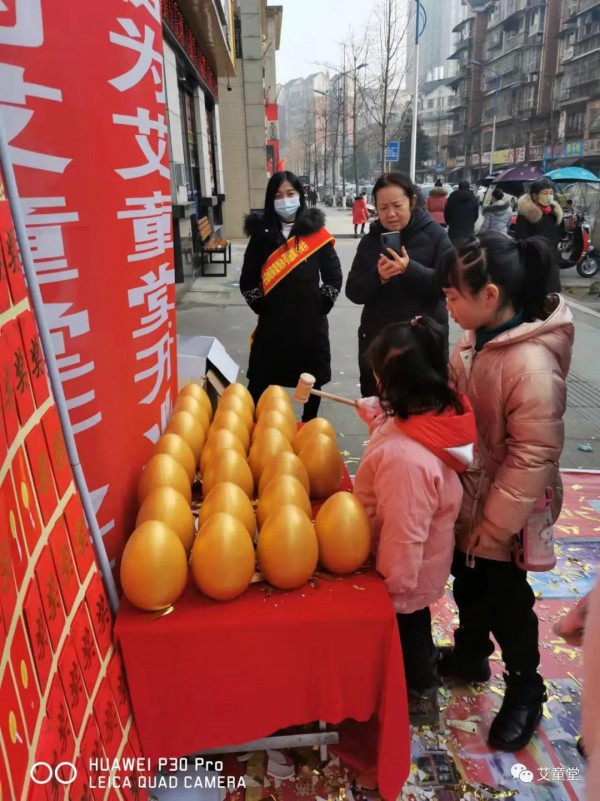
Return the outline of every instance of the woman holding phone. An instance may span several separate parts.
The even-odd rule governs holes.
[[[417,188],[406,174],[399,173],[385,173],[376,181],[373,191],[378,218],[371,226],[369,233],[360,241],[346,284],[346,295],[353,302],[364,306],[358,333],[359,339],[358,349],[361,393],[364,398],[377,394],[375,380],[366,359],[366,353],[370,344],[386,325],[411,319],[418,315],[427,315],[447,327],[448,320],[444,296],[437,282],[435,269],[438,261],[452,246],[445,229],[433,220],[429,212],[422,208],[416,208]]]

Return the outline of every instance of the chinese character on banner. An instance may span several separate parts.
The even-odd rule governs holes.
[[[138,206],[142,208],[119,211],[117,215],[119,219],[131,219],[133,224],[135,247],[135,253],[128,255],[128,261],[146,260],[150,258],[164,254],[166,250],[173,247],[171,229],[171,200],[170,195],[162,195],[156,191],[153,198],[128,198],[125,204],[129,206]],[[173,275],[171,275],[171,283],[173,283]]]
[[[95,4],[92,22],[88,4],[70,0],[0,0],[0,115],[8,140],[32,255],[80,459],[97,509],[98,523],[111,564],[116,567],[136,513],[130,478],[139,472],[152,450],[148,433],[162,428],[176,389],[174,284],[172,218],[160,0],[106,0]],[[28,364],[36,365],[38,353],[27,351]],[[85,65],[85,75],[76,65]]]

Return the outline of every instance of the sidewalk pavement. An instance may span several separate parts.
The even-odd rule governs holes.
[[[232,243],[232,260],[226,277],[205,276],[195,278],[188,289],[178,292],[177,307],[178,332],[188,336],[201,334],[218,338],[240,367],[239,380],[246,383],[245,373],[248,359],[248,338],[255,325],[256,318],[239,293],[239,279],[247,240],[239,240]],[[569,384],[568,403],[565,419],[566,438],[561,465],[568,468],[600,469],[600,362],[597,355],[600,341],[600,314],[578,300],[572,307],[576,322],[576,338]],[[332,380],[325,390],[347,397],[358,397],[357,333],[361,308],[351,303],[342,292],[329,316],[332,359]],[[338,433],[339,443],[351,473],[355,470],[368,437],[368,431],[350,407],[323,400],[320,412],[331,421]],[[336,238],[336,246],[345,278],[349,272],[356,249],[350,210],[321,207],[327,218],[327,227]],[[451,344],[455,343],[461,331],[452,323],[450,335]],[[583,445],[590,445],[592,452],[578,450]]]

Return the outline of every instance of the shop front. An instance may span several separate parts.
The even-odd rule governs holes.
[[[200,218],[207,217],[214,232],[218,235],[223,223],[223,204],[225,199],[220,141],[217,77],[179,8],[175,2],[165,2],[163,6],[164,63],[168,119],[175,274],[176,283],[181,283],[194,270],[194,254],[199,254],[200,246],[197,223]]]

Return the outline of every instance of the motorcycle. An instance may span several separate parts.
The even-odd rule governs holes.
[[[575,214],[566,220],[566,235],[559,243],[558,251],[560,268],[565,269],[575,266],[579,275],[585,278],[594,277],[600,271],[600,262],[590,237],[590,227],[581,214]]]

